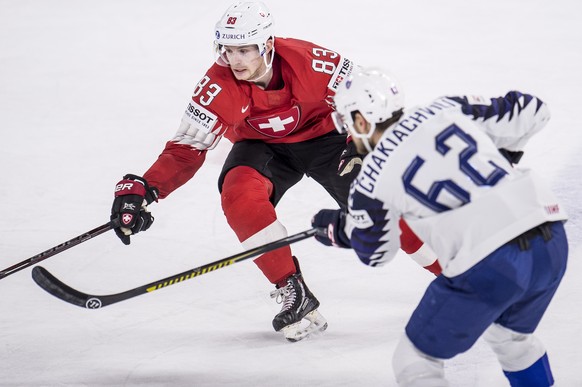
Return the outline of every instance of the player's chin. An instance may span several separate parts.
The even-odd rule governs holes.
[[[241,80],[247,80],[249,77],[249,71],[245,69],[232,69],[231,67],[232,72],[236,79]]]

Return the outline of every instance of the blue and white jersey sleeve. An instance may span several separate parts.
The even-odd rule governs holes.
[[[487,100],[470,97],[442,97],[427,104],[406,109],[399,121],[384,132],[373,150],[364,159],[358,176],[352,185],[348,204],[349,212],[344,230],[361,261],[372,266],[379,266],[393,259],[400,247],[399,218],[404,219],[413,232],[436,253],[444,275],[452,277],[466,271],[496,249],[528,230],[542,223],[567,219],[567,214],[547,185],[534,172],[521,168],[514,168],[498,150],[521,151],[528,140],[545,125],[550,116],[546,105],[536,97],[513,91],[503,97]]]
[[[399,218],[394,210],[389,209],[383,201],[363,194],[357,189],[357,181],[352,187],[352,192],[350,196],[349,209],[346,219],[345,233],[349,236],[352,247],[362,262],[367,265],[372,266],[381,266],[393,259],[400,247],[400,230],[398,224]]]
[[[469,116],[481,126],[499,149],[505,149],[511,151],[521,151],[532,136],[544,127],[550,118],[550,113],[546,104],[537,97],[516,91],[510,91],[504,97],[492,98],[488,100],[478,96],[448,97],[461,105],[461,110],[464,114]]]

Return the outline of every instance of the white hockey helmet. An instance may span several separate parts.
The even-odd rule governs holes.
[[[234,46],[257,45],[261,56],[265,55],[267,48],[266,43],[270,38],[274,40],[273,25],[273,19],[271,13],[264,3],[260,2],[239,2],[230,6],[215,26],[215,48],[220,55],[223,46]]]
[[[349,132],[353,137],[364,139],[364,145],[371,151],[368,140],[373,134],[377,124],[384,122],[393,117],[394,113],[404,108],[404,95],[396,80],[385,71],[375,68],[358,68],[339,86],[334,98],[334,104],[336,111],[331,114],[337,130],[341,133]],[[371,125],[370,132],[363,134],[356,132],[354,128],[353,116],[354,112],[359,112]]]

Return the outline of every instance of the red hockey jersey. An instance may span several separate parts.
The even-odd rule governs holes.
[[[161,155],[144,176],[150,184],[160,189],[160,198],[163,198],[190,179],[202,165],[206,152],[223,136],[234,142],[250,139],[256,139],[271,143],[289,143],[300,142],[324,135],[335,129],[330,115],[332,111],[331,100],[340,82],[351,73],[354,63],[335,52],[306,41],[286,38],[275,38],[275,57],[273,63],[273,79],[265,90],[250,82],[236,80],[229,67],[214,64],[197,85],[175,138],[169,142]]]

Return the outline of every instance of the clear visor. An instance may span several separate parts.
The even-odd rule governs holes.
[[[225,55],[223,51],[224,46],[220,44],[218,44],[215,40],[214,45],[214,49],[215,59],[216,63],[222,66],[227,67],[229,66],[228,60]]]
[[[238,56],[245,61],[251,61],[263,56],[266,50],[264,47],[261,53],[261,46],[257,44],[251,44],[239,46],[229,45],[225,45],[219,44],[215,41],[214,45],[215,45],[216,62],[221,65],[225,66],[229,66],[230,62],[229,58],[236,56]]]
[[[336,111],[333,111],[331,115],[334,124],[336,129],[340,134],[344,134],[348,133],[349,127],[349,126],[345,119],[343,115]]]

